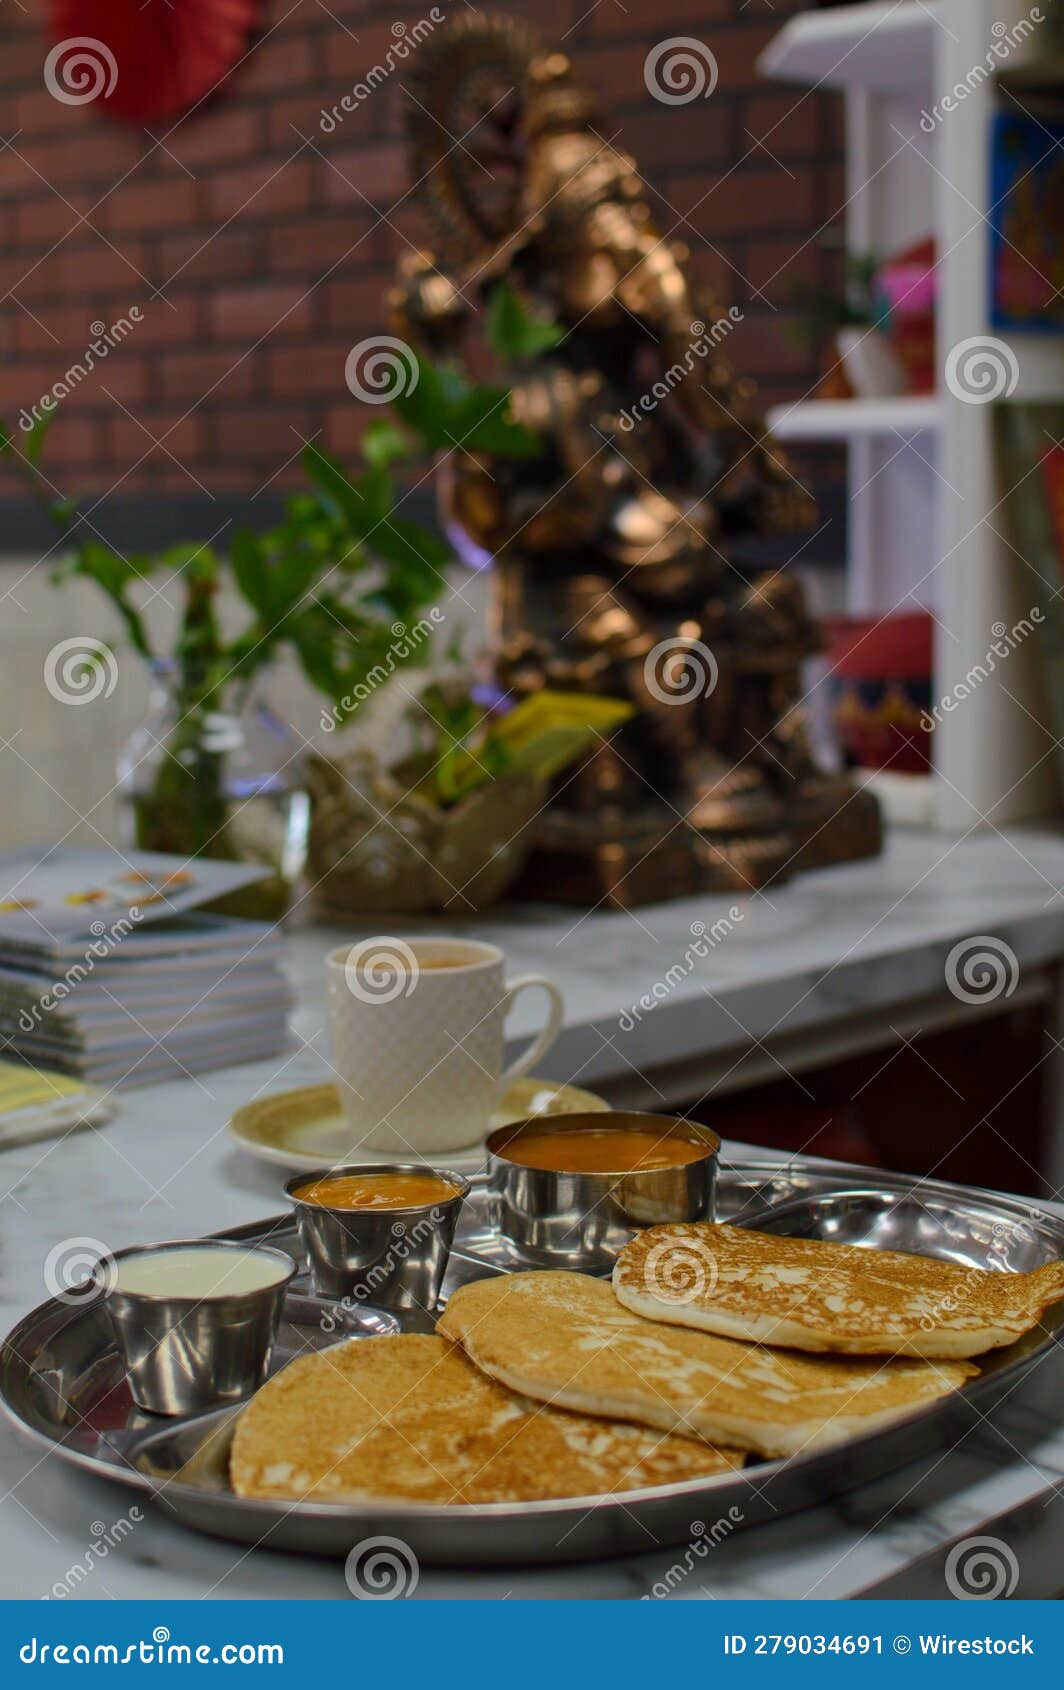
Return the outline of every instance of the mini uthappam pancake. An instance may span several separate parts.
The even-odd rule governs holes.
[[[407,1335],[358,1339],[295,1360],[263,1386],[238,1419],[230,1457],[230,1479],[237,1496],[325,1502],[395,1500],[432,1504],[514,1502],[601,1495],[713,1476],[743,1465],[740,1452],[717,1450],[700,1441],[554,1409],[520,1398],[476,1369],[460,1349],[435,1336]]]
[[[969,1358],[1012,1343],[1037,1324],[1046,1309],[1064,1296],[1064,1262],[1049,1263],[1027,1273],[990,1271],[923,1256],[757,1232],[721,1224],[695,1223],[653,1227],[635,1237],[619,1254],[613,1277],[614,1292],[625,1307],[646,1318],[732,1338],[809,1351],[853,1355],[907,1355],[928,1358]]]
[[[772,1458],[843,1441],[952,1392],[979,1370],[966,1363],[811,1356],[647,1321],[620,1304],[608,1282],[562,1270],[504,1275],[467,1284],[453,1293],[438,1329],[461,1344],[474,1364],[514,1391],[560,1407],[703,1437],[716,1445],[743,1448]]]

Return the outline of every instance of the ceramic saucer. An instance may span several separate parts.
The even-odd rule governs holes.
[[[403,1158],[401,1154],[351,1146],[351,1131],[341,1111],[337,1090],[330,1082],[275,1094],[240,1107],[228,1122],[230,1135],[246,1150],[259,1159],[299,1172],[349,1161],[388,1163]],[[489,1130],[530,1116],[608,1110],[608,1102],[593,1093],[571,1085],[528,1077],[514,1081],[490,1119]],[[480,1171],[484,1164],[484,1145],[478,1143],[461,1150],[442,1152],[432,1158],[437,1164],[464,1173]]]

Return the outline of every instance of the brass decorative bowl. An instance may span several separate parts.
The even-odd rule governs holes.
[[[439,910],[458,912],[480,909],[500,899],[523,868],[535,841],[531,824],[547,798],[544,783],[522,776],[500,776],[445,809],[405,786],[368,751],[355,751],[335,760],[315,752],[307,762],[307,783],[312,805],[308,865],[317,913],[335,920],[373,915]]]

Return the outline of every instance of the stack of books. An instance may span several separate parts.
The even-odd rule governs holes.
[[[262,877],[266,870],[197,858],[191,862],[154,853],[45,848],[0,858],[0,1053],[44,1069],[73,1074],[106,1088],[138,1085],[274,1055],[286,1046],[291,993],[280,964],[281,936],[276,928],[198,909]]]

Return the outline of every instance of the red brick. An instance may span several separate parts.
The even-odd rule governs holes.
[[[285,399],[319,395],[338,397],[347,391],[345,383],[345,364],[350,344],[326,344],[309,346],[304,343],[297,346],[275,349],[268,352],[266,362],[266,381],[269,392]]]
[[[638,33],[662,39],[673,33],[688,33],[712,43],[713,26],[734,19],[737,0],[657,0],[652,24],[642,8],[629,6],[625,13],[609,3],[596,8],[587,19],[588,32],[593,36],[605,35],[617,37]],[[774,0],[779,10],[781,0]]]
[[[255,376],[254,361],[231,351],[188,351],[164,353],[155,363],[155,371],[162,399],[212,403],[223,400],[249,397]]]
[[[160,241],[157,251],[158,285],[168,286],[171,278],[180,277],[182,283],[255,278],[263,274],[264,242],[261,231],[246,229],[236,222],[220,229],[213,226],[203,227],[194,232],[167,235]]]
[[[394,282],[391,273],[371,273],[357,277],[346,276],[342,279],[327,283],[324,290],[324,320],[328,327],[356,337],[359,329],[364,327],[367,332],[375,328],[384,330],[387,322],[386,296]],[[338,271],[337,276],[343,276],[343,271]]]
[[[143,151],[139,139],[131,133],[108,124],[107,128],[95,126],[53,141],[38,141],[25,149],[26,155],[46,179],[57,186],[67,198],[72,198],[71,185],[90,182],[107,186],[135,169]]]
[[[341,265],[338,274],[346,273],[347,265],[388,264],[393,258],[391,237],[387,228],[369,207],[354,206],[337,212],[320,214],[272,225],[269,231],[269,272],[280,275],[295,273],[311,277],[322,274],[333,265]]]
[[[707,238],[719,246],[722,237],[756,230],[797,229],[811,232],[816,226],[816,186],[808,174],[789,176],[783,169],[769,164],[764,168],[752,164],[711,177],[686,177],[666,182],[665,192],[670,204],[687,220],[676,230],[682,239],[693,241],[704,230]]]
[[[123,239],[120,248],[108,245],[84,227],[81,234],[70,238],[33,268],[27,282],[26,302],[32,305],[34,299],[65,298],[76,300],[106,291],[122,291],[125,304],[129,304],[144,286],[137,271],[144,272],[146,257],[142,244],[134,240]],[[32,260],[26,258],[19,266],[24,274],[30,270]]]
[[[14,209],[14,238],[16,246],[40,251],[49,248],[66,236],[80,230],[88,233],[88,227],[79,214],[87,211],[90,202],[83,196],[79,196],[80,203],[75,203],[69,194],[63,199],[46,192],[43,196],[17,204]]]
[[[209,302],[209,317],[212,331],[220,337],[236,337],[245,344],[259,337],[276,332],[289,335],[307,327],[311,317],[310,299],[306,288],[298,283],[286,284],[266,283],[256,287],[218,289]]]
[[[405,147],[398,143],[384,143],[377,146],[335,150],[324,160],[318,160],[319,180],[324,183],[324,198],[330,204],[364,206],[368,203],[388,210],[410,187],[411,181]]]
[[[236,169],[219,172],[207,185],[207,204],[210,216],[219,221],[234,219],[249,221],[304,207],[310,198],[313,165],[305,152],[298,157],[301,144],[293,135],[291,144],[278,156]]]
[[[117,232],[169,229],[196,218],[198,206],[198,190],[196,182],[178,174],[159,180],[145,180],[143,173],[138,172],[107,198],[94,215],[107,230]]]
[[[257,152],[261,145],[264,126],[262,116],[258,110],[231,106],[220,109],[212,105],[199,108],[165,135],[165,150],[197,175],[223,161],[248,156]]]
[[[431,245],[436,237],[411,186],[402,131],[410,106],[403,89],[413,54],[327,133],[320,119],[375,64],[386,64],[396,17],[410,23],[428,12],[417,0],[386,10],[375,0],[329,0],[328,10],[305,1],[287,18],[282,4],[268,9],[272,29],[212,100],[175,125],[155,125],[173,158],[95,109],[64,107],[43,86],[43,9],[5,5],[0,85],[5,97],[5,133],[22,126],[16,154],[0,149],[0,298],[10,290],[60,339],[58,345],[12,302],[4,311],[7,409],[32,401],[83,351],[92,319],[113,321],[138,302],[146,314],[132,339],[62,406],[53,445],[73,488],[109,488],[150,443],[101,392],[103,382],[157,433],[192,405],[178,451],[206,484],[233,491],[298,484],[297,437],[321,428],[330,447],[353,459],[367,415],[338,384],[349,345],[387,326],[385,294],[404,243]],[[620,118],[616,144],[636,156],[662,231],[690,246],[693,267],[722,306],[739,302],[749,314],[730,347],[740,368],[761,376],[765,399],[803,393],[818,374],[810,354],[784,335],[793,280],[827,278],[827,261],[810,239],[844,202],[841,99],[766,84],[755,74],[756,55],[784,20],[809,0],[659,0],[654,10],[607,0],[590,10],[569,0],[507,0],[506,10],[527,19],[547,43],[557,43]],[[645,90],[644,67],[649,48],[672,35],[694,35],[713,51],[721,73],[715,95],[678,109],[655,102]],[[194,493],[194,484],[155,449],[120,490]],[[90,212],[96,230],[78,224],[47,184]],[[838,453],[809,454],[821,479],[838,468]],[[294,123],[314,145],[287,164],[298,145]],[[778,168],[751,137],[760,138],[788,167]],[[164,283],[177,311],[150,293]],[[755,297],[764,286],[778,314]],[[281,163],[276,181],[254,193]]]
[[[755,96],[743,103],[740,148],[762,162],[771,154],[787,161],[814,156],[820,150],[823,125],[821,104],[817,97],[796,89],[785,92]]]
[[[195,459],[203,453],[206,440],[206,423],[195,411],[187,415],[181,410],[158,411],[147,407],[129,407],[134,414],[130,416],[116,406],[113,411],[111,424],[114,456],[126,468],[146,453],[153,461],[167,461],[167,452],[177,458],[179,463],[195,467]],[[151,438],[160,442],[157,447]]]
[[[286,91],[311,81],[317,61],[312,37],[295,35],[292,18],[265,37],[251,52],[234,74],[229,97],[242,98],[251,93]]]
[[[216,456],[231,459],[233,446],[239,444],[240,456],[258,464],[261,480],[301,449],[301,441],[309,438],[320,424],[320,419],[310,407],[273,405],[267,409],[260,407],[226,408],[215,413],[212,424]]]

